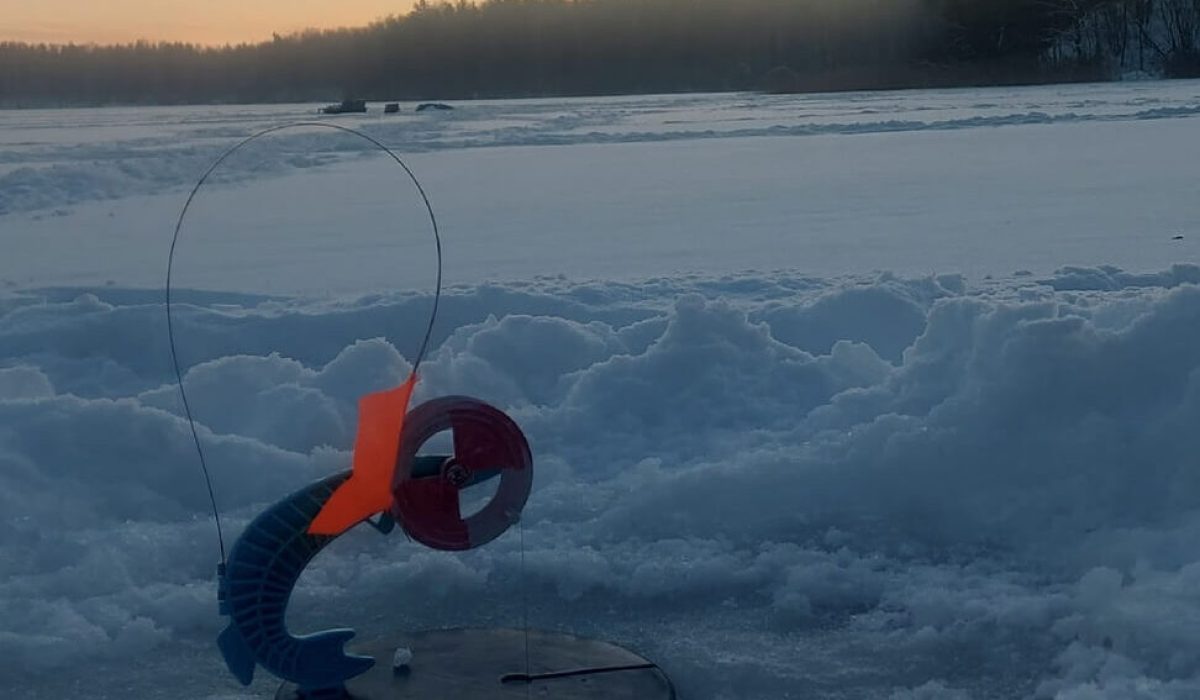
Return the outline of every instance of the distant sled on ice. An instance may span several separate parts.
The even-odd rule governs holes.
[[[319,113],[330,115],[349,113],[367,113],[366,100],[353,100],[347,99],[338,104],[329,105],[322,108]]]

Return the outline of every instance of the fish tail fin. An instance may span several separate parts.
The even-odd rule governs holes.
[[[230,671],[243,686],[249,686],[253,679],[256,663],[254,655],[241,634],[232,623],[219,635],[217,642],[219,648]]]

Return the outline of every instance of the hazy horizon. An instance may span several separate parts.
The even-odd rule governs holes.
[[[1130,73],[1200,78],[1200,32],[1180,30],[1196,0],[1162,0],[1153,15],[1118,12],[1125,5],[1081,5],[1069,14],[1044,3],[1016,4],[1001,14],[977,3],[882,0],[685,0],[493,0],[447,3],[430,12],[402,12],[413,0],[359,0],[330,14],[306,0],[282,9],[277,0],[237,7],[221,0],[201,11],[191,4],[168,19],[169,8],[143,6],[151,0],[112,0],[104,10],[70,11],[64,0],[50,0],[19,12],[27,20],[14,24],[14,0],[0,0],[0,26],[22,26],[23,36],[74,41],[130,41],[139,37],[195,42],[225,42],[225,46],[19,44],[0,45],[0,107],[142,104],[309,102],[354,97],[374,101],[761,90],[780,93],[1118,79]],[[302,27],[348,27],[341,31],[296,34]],[[56,9],[77,24],[45,24]],[[273,31],[286,36],[272,42]]]
[[[344,0],[335,4],[322,0],[259,0],[251,4],[240,0],[211,0],[203,4],[173,0],[110,0],[104,4],[80,2],[76,0],[42,0],[32,3],[22,0],[0,0],[0,40],[32,43],[123,44],[140,40],[219,45],[268,41],[274,33],[287,34],[311,28],[320,29],[361,26],[390,15],[405,13],[413,6],[413,0]]]

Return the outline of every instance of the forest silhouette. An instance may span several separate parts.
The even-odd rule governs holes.
[[[1192,74],[1200,64],[1200,0],[488,0],[477,3],[460,0],[452,4],[421,2],[408,14],[388,17],[363,28],[300,32],[261,43],[219,47],[146,42],[115,46],[0,43],[0,106],[325,101],[351,97],[374,100],[448,99],[763,89],[776,92],[1037,82],[1109,77],[1133,50],[1167,74]]]

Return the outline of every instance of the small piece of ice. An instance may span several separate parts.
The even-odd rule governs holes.
[[[403,647],[398,647],[395,652],[393,658],[393,669],[399,670],[407,667],[410,663],[413,657],[413,653],[410,649]]]

